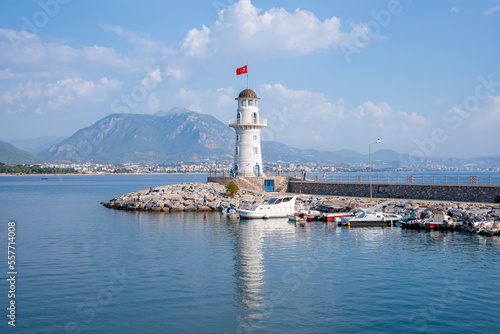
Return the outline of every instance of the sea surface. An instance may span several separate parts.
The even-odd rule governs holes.
[[[500,238],[454,233],[404,231],[399,228],[350,228],[312,222],[301,228],[284,219],[243,221],[231,221],[217,213],[141,213],[111,210],[99,204],[127,192],[181,182],[205,182],[206,175],[184,175],[49,176],[47,181],[38,176],[0,176],[0,252],[1,264],[0,303],[0,333],[360,333],[500,333]],[[16,327],[8,326],[7,227],[9,221],[16,221]]]

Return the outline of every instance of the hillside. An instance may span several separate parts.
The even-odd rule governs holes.
[[[44,161],[34,154],[22,150],[9,143],[0,140],[0,162],[2,162],[9,165],[24,164],[39,163]]]
[[[122,163],[129,162],[162,163],[166,162],[214,160],[231,154],[234,146],[234,131],[210,115],[193,112],[176,108],[176,111],[167,113],[163,116],[157,115],[127,114],[112,114],[100,120],[91,126],[80,130],[65,140],[41,152],[40,156],[51,161],[70,161],[74,162],[91,161],[105,163]]]
[[[49,161],[68,162],[123,163],[129,162],[138,163],[159,164],[177,162],[192,162],[215,161],[230,163],[233,159],[235,140],[234,130],[210,115],[198,113],[181,108],[174,108],[166,112],[160,111],[154,115],[134,114],[110,114],[91,126],[78,131],[70,137],[38,154]],[[343,166],[368,162],[368,155],[347,149],[331,152],[312,149],[303,149],[295,148],[279,142],[262,141],[263,160],[268,162],[332,164]],[[399,166],[403,155],[391,150],[380,150],[372,154],[373,161],[383,161],[392,166]]]
[[[235,140],[234,130],[210,115],[190,111],[183,108],[174,108],[166,112],[160,111],[154,115],[134,114],[112,114],[107,116],[88,127],[78,131],[70,137],[41,152],[39,156],[49,161],[58,162],[87,162],[120,164],[128,162],[135,163],[162,164],[180,162],[213,162],[217,160],[222,163],[231,163],[233,159]],[[303,149],[295,148],[279,142],[263,141],[262,146],[263,161],[268,162],[293,163],[315,163],[319,165],[351,166],[368,163],[370,156],[348,149],[331,152],[312,149]],[[399,153],[389,149],[383,149],[372,152],[373,165],[395,168],[405,166],[410,159],[408,155]],[[500,166],[500,157],[494,156],[471,159],[441,158],[425,158],[429,161],[449,166],[462,166],[468,164],[484,167]],[[41,161],[35,156],[11,146],[10,151],[15,150],[17,154],[11,153],[5,155],[18,157],[7,161]]]
[[[34,154],[38,154],[50,146],[62,141],[62,140],[66,138],[55,136],[43,136],[41,137],[25,139],[17,139],[5,140],[20,149]]]

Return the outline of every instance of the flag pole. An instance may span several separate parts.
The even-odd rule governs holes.
[[[248,59],[247,61],[247,66],[246,64],[247,68],[247,74],[246,72],[247,76],[247,89],[249,89],[249,82],[248,67]]]

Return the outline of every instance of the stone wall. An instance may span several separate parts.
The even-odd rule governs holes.
[[[283,193],[287,191],[288,187],[288,182],[286,177],[280,176],[256,177],[209,177],[207,178],[207,182],[211,182],[218,183],[224,185],[230,182],[234,182],[241,189],[256,191],[264,191],[264,180],[274,180],[275,192],[279,192]]]
[[[469,202],[478,202],[491,203],[500,202],[500,185],[490,185],[438,184],[402,184],[380,183],[372,183],[372,198],[391,198],[412,199],[435,200]],[[345,182],[341,183],[304,181],[290,181],[288,184],[288,192],[295,193],[342,196],[365,197],[370,197],[370,184],[361,182],[357,183],[349,183]]]

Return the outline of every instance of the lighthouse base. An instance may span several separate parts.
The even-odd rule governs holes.
[[[281,176],[270,176],[254,177],[256,176],[244,177],[240,176],[236,177],[209,177],[207,178],[207,182],[211,182],[218,183],[224,185],[230,182],[235,183],[240,189],[247,190],[262,192],[274,192],[285,193],[288,187],[288,181],[287,177]]]

